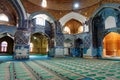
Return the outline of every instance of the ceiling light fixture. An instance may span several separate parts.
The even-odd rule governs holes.
[[[42,0],[41,6],[45,8],[46,6],[47,8],[47,1],[46,0]]]
[[[79,9],[80,5],[77,1],[75,4],[74,2],[73,8],[75,9]]]
[[[79,7],[79,3],[75,3],[74,6],[75,9],[78,9]]]

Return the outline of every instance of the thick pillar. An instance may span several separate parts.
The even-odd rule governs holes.
[[[64,40],[64,36],[62,32],[61,26],[59,21],[55,21],[55,57],[63,56],[62,57],[64,56],[64,46],[63,48]]]
[[[29,59],[29,39],[30,33],[27,27],[29,25],[25,24],[27,23],[27,20],[24,24],[23,28],[18,28],[17,32],[16,30],[14,41],[15,39],[14,46],[14,53],[13,58],[17,60],[28,59]],[[26,28],[25,29],[25,27],[26,27]]]

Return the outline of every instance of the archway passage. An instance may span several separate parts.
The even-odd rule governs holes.
[[[93,17],[92,15],[93,19],[91,19],[92,29],[91,27],[92,34],[93,46],[94,50],[92,51],[94,51],[93,56],[97,56],[100,55],[101,57],[101,51],[99,51],[102,46],[102,43],[101,45],[102,41],[102,38],[105,33],[106,30],[107,32],[107,28],[109,31],[109,29],[113,29],[114,27],[114,29],[118,27],[119,25],[118,26],[119,21],[118,14],[119,16],[120,12],[115,6],[112,5],[114,4],[109,4],[109,7],[107,4],[103,6],[102,6],[99,8],[97,10],[94,15]],[[111,8],[114,7],[116,8]],[[107,5],[108,7],[106,7]]]
[[[63,31],[63,33],[68,34],[73,34],[82,33],[83,32],[83,28],[82,23],[77,20],[73,19],[72,19],[67,22],[66,23],[64,26]]]
[[[83,41],[82,40],[78,38],[78,39],[75,40],[75,46],[78,47],[82,47],[83,43]]]
[[[5,37],[0,38],[0,54],[3,55],[12,55],[13,53],[13,49],[14,41],[11,37],[7,36],[3,36]]]
[[[67,56],[71,56],[71,54],[70,50],[73,45],[72,42],[72,40],[68,38],[69,39],[65,39],[64,44],[64,55]]]
[[[31,43],[30,48],[30,54],[37,54],[44,55],[48,54],[48,40],[47,36],[41,33],[35,33],[31,35],[31,40],[30,45]]]
[[[82,57],[83,57],[83,43],[82,39],[79,38],[75,40],[75,47],[76,55]]]
[[[113,32],[111,32],[105,36],[103,40],[103,57],[120,57],[120,34]]]

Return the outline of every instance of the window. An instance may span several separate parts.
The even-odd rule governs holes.
[[[47,20],[48,16],[47,16],[44,14],[39,14],[33,17],[34,18],[36,19],[36,24],[39,25],[45,26],[45,20]]]
[[[33,50],[33,43],[30,43],[30,52],[34,51]]]
[[[42,7],[47,7],[47,1],[46,0],[42,0],[42,5],[41,3]]]
[[[7,50],[8,43],[5,41],[4,40],[1,44],[1,52],[6,52]]]
[[[111,16],[107,17],[107,19],[105,21],[105,29],[107,29],[111,28],[116,27],[116,21],[114,17],[112,16]]]
[[[41,25],[44,26],[45,24],[45,20],[41,17],[37,17],[36,19],[36,23],[37,25]]]
[[[0,21],[3,21],[8,22],[9,20],[7,16],[8,15],[6,15],[2,13],[1,15],[0,13]]]
[[[66,28],[65,26],[63,32],[69,34],[70,34],[70,30],[69,27],[66,26]]]
[[[88,25],[84,25],[84,27],[83,31],[85,32],[89,32],[89,28]]]
[[[83,31],[83,26],[80,26],[78,29],[78,33],[82,33]]]

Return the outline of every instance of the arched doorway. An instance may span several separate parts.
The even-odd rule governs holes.
[[[72,41],[72,40],[68,38],[64,40],[64,55],[67,56],[71,56],[72,55],[70,51],[71,47],[73,46]]]
[[[48,12],[42,11],[38,11],[40,12],[35,12],[33,13],[29,16],[29,20],[31,20],[31,25],[34,30],[32,33],[32,36],[37,33],[41,32],[40,35],[42,33],[48,36],[46,36],[48,40],[48,38],[50,39],[46,42],[50,44],[45,45],[48,47],[49,45],[49,50],[47,47],[46,53],[48,53],[48,56],[54,56],[54,41],[55,37],[54,34],[55,34],[54,30],[55,32],[54,28],[55,30],[54,21],[56,21],[54,17],[50,14]],[[34,49],[34,44],[36,43],[32,43]],[[30,47],[32,51],[33,49],[33,51],[35,50]],[[33,53],[35,52],[31,52],[29,53]]]
[[[82,39],[79,38],[75,40],[75,47],[77,56],[83,57],[83,43]]]
[[[120,34],[113,32],[111,32],[105,36],[103,40],[103,57],[120,57]]]
[[[100,8],[99,11],[96,12],[93,17],[92,20],[91,25],[92,23],[92,31],[91,29],[92,34],[92,38],[93,46],[92,44],[93,47],[92,52],[92,56],[99,58],[101,58],[102,54],[102,45],[103,39],[102,39],[104,35],[105,34],[109,32],[113,32],[118,30],[116,29],[120,26],[117,25],[117,22],[119,22],[118,16],[120,13],[120,11],[116,8],[111,8],[115,6],[112,6],[112,3],[110,7],[105,7],[105,6]]]
[[[82,33],[83,32],[83,28],[82,23],[77,20],[73,19],[72,19],[67,22],[65,24],[63,28],[63,33],[66,34],[75,34]]]
[[[7,36],[3,36],[5,37],[0,38],[0,54],[3,55],[12,55],[13,53],[13,49],[14,41],[11,37]]]
[[[30,48],[30,54],[36,54],[43,55],[47,55],[48,53],[48,38],[45,34],[39,33],[35,33],[31,35],[30,45],[31,43]]]
[[[71,12],[67,14],[66,15],[59,19],[59,21],[63,27],[69,20],[74,19],[78,21],[78,22],[85,23],[86,19],[86,17],[78,13],[74,12]]]

